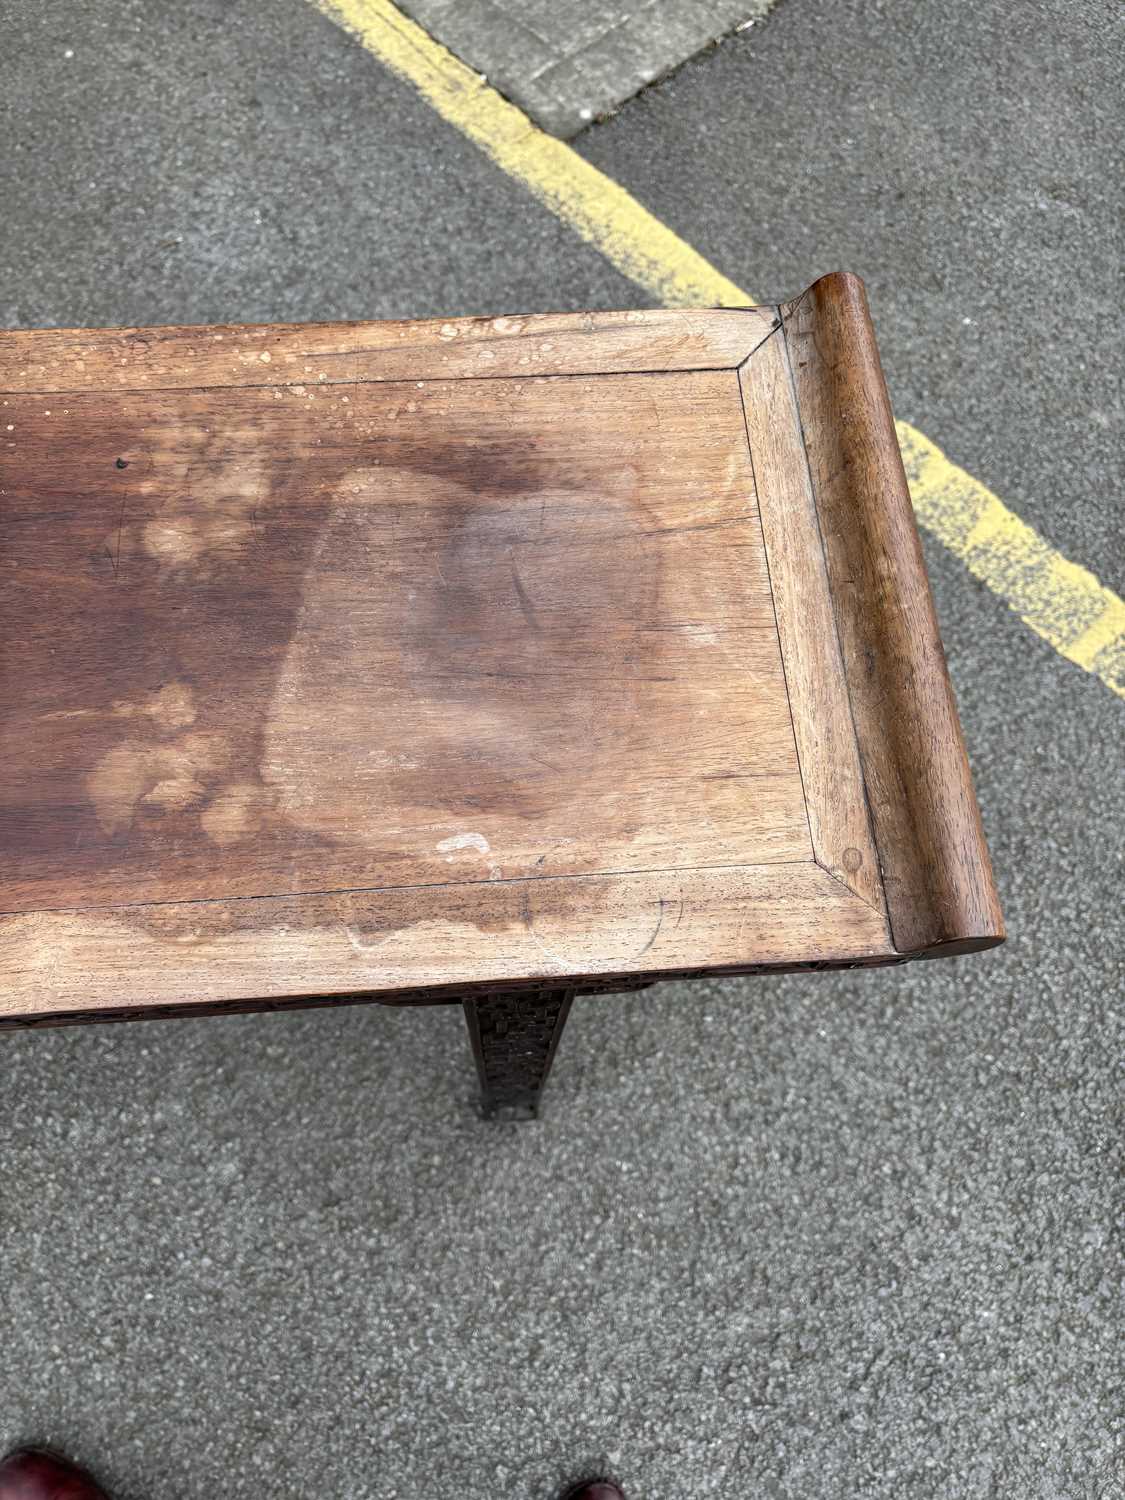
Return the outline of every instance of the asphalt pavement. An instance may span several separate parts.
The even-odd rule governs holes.
[[[610,1467],[638,1500],[1116,1499],[1124,1494],[1113,1419],[1120,1398],[1120,1212],[1123,772],[1121,699],[1052,651],[948,554],[927,542],[927,558],[1011,936],[995,953],[889,971],[734,981],[578,1001],[538,1123],[494,1126],[476,1118],[469,1053],[456,1010],[354,1009],[7,1034],[0,1045],[0,1444],[45,1440],[94,1465],[117,1500],[549,1498],[564,1479]],[[895,405],[1074,560],[1122,590],[1119,183],[1122,22],[1109,2],[782,0],[766,20],[699,57],[578,138],[577,146],[751,292],[787,296],[834,267],[865,275]],[[10,326],[351,318],[645,305],[643,296],[305,1],[15,0],[5,19],[0,84],[9,119],[0,166],[0,325]]]

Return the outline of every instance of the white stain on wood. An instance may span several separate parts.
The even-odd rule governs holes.
[[[471,848],[482,854],[487,854],[490,850],[490,845],[484,836],[475,832],[466,832],[444,839],[436,845],[437,852],[445,854],[450,853],[463,849]]]
[[[149,716],[160,730],[171,731],[186,727],[195,721],[196,711],[191,686],[183,683],[169,683],[145,700],[138,702],[116,700],[109,709],[80,709],[51,711],[41,716],[44,721],[110,717],[121,718]]]
[[[199,804],[206,795],[206,783],[223,772],[229,757],[229,748],[223,736],[213,733],[195,732],[173,743],[151,744],[126,741],[113,748],[101,758],[87,779],[87,789],[102,829],[110,834],[131,825],[138,805],[144,804],[179,811]]]

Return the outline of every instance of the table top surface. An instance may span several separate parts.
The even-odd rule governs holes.
[[[955,721],[925,702],[929,739],[953,765],[955,829],[935,858],[972,866],[952,876],[960,895],[920,942],[900,936],[918,919],[913,895],[898,922],[871,784],[884,774],[864,746],[865,710],[848,673],[847,587],[833,588],[830,471],[807,446],[824,380],[801,406],[802,371],[833,356],[814,317],[810,360],[795,360],[801,313],[774,308],[452,320],[441,323],[43,332],[0,335],[0,502],[4,519],[1,1016],[19,1020],[365,993],[390,999],[470,987],[896,959],[912,952],[986,946],[1002,931]],[[881,585],[929,603],[920,561]],[[910,856],[919,889],[934,879],[926,836]],[[895,671],[934,678],[934,663],[911,661]],[[866,725],[878,759],[883,720]]]

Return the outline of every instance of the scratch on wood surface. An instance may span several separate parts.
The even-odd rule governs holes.
[[[192,690],[188,684],[172,682],[167,684],[141,703],[124,700],[115,701],[109,709],[84,709],[54,710],[38,716],[44,721],[54,721],[87,718],[150,716],[160,729],[167,730],[186,727],[195,721],[196,713]]]
[[[659,910],[655,926],[653,931],[644,945],[635,956],[640,957],[652,948],[662,928],[666,909],[670,903],[667,898],[661,897],[659,903]]]
[[[127,496],[123,496],[119,513],[113,569],[115,577],[119,579],[120,572],[121,546],[127,500]]]
[[[568,960],[553,951],[541,938],[535,928],[529,893],[525,888],[521,897],[522,913],[524,924],[529,935],[537,946],[552,963],[565,970],[570,966]]]
[[[341,920],[340,924],[351,947],[357,954],[362,955],[375,951],[384,946],[388,939],[387,935],[372,941],[363,941],[350,924]]]
[[[511,574],[514,586],[524,618],[533,630],[540,631],[541,626],[529,595],[519,575],[514,558],[510,558]]]

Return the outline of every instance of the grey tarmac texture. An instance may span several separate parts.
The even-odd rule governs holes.
[[[735,981],[578,1003],[540,1122],[488,1127],[473,1115],[471,1067],[457,1012],[368,1009],[21,1033],[0,1038],[0,1442],[47,1440],[94,1464],[118,1500],[548,1498],[587,1467],[613,1467],[636,1500],[899,1500],[910,1497],[1118,1500],[1120,1261],[1113,1236],[1120,1205],[1122,703],[1062,660],[944,552],[928,542],[927,555],[1012,937],[996,954],[881,973]],[[1114,182],[1103,146],[1122,69],[1108,6],[1081,4],[942,6],[784,0],[765,23],[686,67],[578,143],[751,291],[787,294],[836,265],[867,276],[896,405],[1068,552],[1119,586],[1115,431],[1088,420],[1094,406],[1114,420]],[[11,325],[352,317],[643,305],[645,299],[301,0],[253,5],[21,2],[6,19],[0,86],[11,124],[1,165],[0,318]],[[1032,194],[1052,182],[1079,207],[1032,211]],[[883,128],[860,129],[872,90]]]

